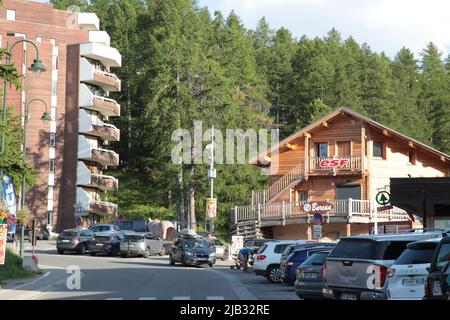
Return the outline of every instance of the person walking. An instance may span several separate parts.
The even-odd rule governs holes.
[[[243,272],[247,272],[248,270],[248,264],[250,256],[250,254],[254,251],[250,248],[245,246],[239,251],[239,258]]]

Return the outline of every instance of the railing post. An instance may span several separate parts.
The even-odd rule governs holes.
[[[352,216],[353,211],[352,208],[352,198],[349,198],[348,201],[348,221],[349,223]]]
[[[258,227],[262,226],[261,225],[261,204],[259,203],[258,202],[257,213]]]
[[[234,214],[235,224],[239,223],[238,222],[238,218],[237,213],[238,208],[236,205],[234,208]]]
[[[282,204],[282,224],[284,227],[285,223],[285,218],[286,214],[285,209],[285,201],[283,201]]]

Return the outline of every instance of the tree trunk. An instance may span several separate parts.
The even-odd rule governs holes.
[[[183,169],[182,165],[180,165],[180,169],[177,175],[178,198],[178,218],[180,226],[181,229],[186,228],[186,220],[184,202],[184,188],[183,173]]]
[[[193,180],[195,173],[195,167],[191,165],[190,173],[191,181],[189,187],[189,206],[190,228],[196,230],[196,226],[195,205],[195,188]]]

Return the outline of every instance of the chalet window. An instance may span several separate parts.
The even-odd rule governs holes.
[[[299,191],[299,201],[308,201],[308,191]]]
[[[385,156],[383,152],[383,144],[380,142],[373,142],[373,157],[384,158],[385,158]]]
[[[318,143],[317,146],[317,156],[321,158],[325,158],[328,157],[328,143]]]

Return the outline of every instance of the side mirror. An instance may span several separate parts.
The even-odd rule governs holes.
[[[430,272],[431,268],[430,267],[426,267],[426,271],[429,272]]]

